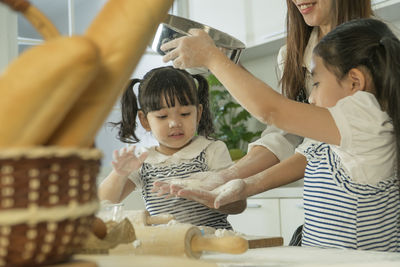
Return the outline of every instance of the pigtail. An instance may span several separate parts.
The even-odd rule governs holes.
[[[207,80],[201,75],[193,75],[193,79],[194,78],[197,80],[198,84],[198,89],[197,91],[199,100],[199,104],[202,104],[203,108],[201,118],[199,122],[198,129],[198,134],[203,136],[208,137],[213,133],[214,133],[214,127],[211,113],[210,109],[209,96],[209,86]]]
[[[380,40],[379,45],[381,50],[384,50],[384,57],[385,65],[380,65],[384,70],[382,73],[382,83],[376,86],[381,86],[382,90],[382,100],[385,109],[393,121],[396,142],[397,166],[397,174],[400,180],[400,110],[400,91],[400,41],[397,39],[384,37]]]
[[[137,115],[138,111],[138,107],[136,95],[134,93],[133,88],[136,83],[140,83],[142,81],[138,79],[132,79],[129,84],[122,96],[120,102],[122,118],[120,122],[116,123],[110,123],[115,127],[119,128],[118,134],[117,138],[122,142],[127,143],[136,143],[140,141],[138,137],[137,137],[135,133],[137,125],[136,120]]]

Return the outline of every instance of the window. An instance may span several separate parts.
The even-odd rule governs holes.
[[[31,0],[30,2],[38,8],[42,13],[46,15],[59,31],[61,35],[83,34],[85,31],[107,0],[95,0],[97,1],[89,0]],[[40,43],[43,41],[41,36],[25,18],[22,14],[18,14],[18,36],[17,40],[18,46],[18,52],[20,53],[32,46]],[[178,14],[178,9],[182,9],[182,1],[179,0],[174,2],[171,12],[173,14]]]
[[[46,15],[59,31],[61,35],[83,34],[90,23],[107,0],[98,0],[94,1],[82,0],[31,0],[30,2],[38,8],[42,13]],[[18,48],[18,52],[20,53],[32,46],[36,45],[42,42],[43,40],[39,33],[34,28],[25,18],[22,14],[18,14],[18,36],[17,40]]]

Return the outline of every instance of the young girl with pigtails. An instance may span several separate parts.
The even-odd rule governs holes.
[[[99,186],[99,199],[119,203],[136,188],[140,188],[147,209],[151,215],[166,213],[173,214],[178,222],[189,223],[199,226],[207,226],[216,228],[233,229],[227,220],[227,214],[240,213],[245,207],[245,201],[240,201],[218,209],[211,209],[197,202],[180,198],[165,198],[151,191],[154,181],[165,181],[171,179],[184,179],[197,172],[204,172],[229,167],[232,163],[227,147],[222,141],[215,140],[209,137],[214,131],[209,105],[209,88],[206,79],[200,75],[192,75],[185,71],[176,69],[172,67],[160,67],[150,71],[141,79],[132,79],[121,99],[122,120],[114,125],[119,128],[118,138],[125,143],[137,143],[140,139],[135,135],[137,115],[144,129],[151,132],[160,145],[148,148],[142,155],[135,155],[135,146],[126,147],[114,152],[113,170]],[[132,88],[138,83],[138,99]]]

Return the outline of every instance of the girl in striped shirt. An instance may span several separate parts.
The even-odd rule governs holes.
[[[292,133],[320,141],[298,152],[288,159],[254,176],[244,179],[234,179],[212,190],[202,187],[191,189],[187,185],[171,185],[170,192],[182,197],[197,200],[211,207],[217,208],[230,202],[245,198],[296,180],[304,175],[304,202],[305,218],[302,245],[329,248],[343,248],[388,251],[400,251],[400,191],[399,187],[400,115],[400,42],[383,22],[372,19],[361,19],[342,24],[323,37],[314,50],[312,72],[313,90],[309,98],[310,105],[299,103],[283,97],[267,85],[229,62],[212,45],[198,44],[210,54],[206,55],[197,50],[198,58],[190,58],[190,64],[181,61],[183,67],[203,66],[208,67],[240,103],[257,118],[266,123],[271,124]],[[244,90],[240,84],[246,84],[249,90]]]
[[[171,198],[167,199],[151,191],[153,182],[160,180],[164,181],[173,178],[182,180],[197,172],[216,171],[230,166],[232,161],[225,143],[207,137],[214,131],[208,100],[208,83],[202,75],[191,75],[187,72],[169,67],[161,67],[149,71],[142,80],[138,79],[133,79],[121,99],[122,121],[115,124],[119,129],[119,139],[126,143],[136,143],[140,139],[135,135],[137,114],[144,129],[151,132],[160,145],[148,148],[148,151],[139,156],[135,156],[135,147],[124,148],[119,151],[114,151],[113,171],[106,177],[99,187],[99,199],[119,203],[136,188],[140,189],[147,209],[151,215],[166,213],[172,214],[179,222],[218,228],[232,229],[227,219],[227,214],[242,212],[246,205],[246,201],[242,201],[217,209],[211,209],[197,202],[181,198]],[[138,94],[138,103],[132,88],[139,83]]]

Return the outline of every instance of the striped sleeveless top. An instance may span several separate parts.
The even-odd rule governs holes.
[[[175,198],[165,199],[162,195],[161,197],[157,196],[157,192],[151,192],[153,184],[156,180],[183,179],[188,178],[192,173],[208,171],[209,169],[206,162],[204,149],[199,155],[188,162],[171,164],[160,166],[159,165],[155,166],[148,163],[144,163],[140,172],[140,177],[142,184],[142,195],[144,199],[146,208],[149,211],[150,215],[157,215],[163,213],[168,213],[174,215],[176,220],[182,223],[189,223],[198,226],[207,226],[219,229],[227,229],[231,230],[232,228],[227,219],[227,214],[224,214],[209,208],[197,202],[181,198]]]
[[[304,153],[308,161],[304,177],[304,199],[305,221],[303,232],[302,246],[309,246],[327,248],[341,248],[386,251],[400,251],[400,199],[399,180],[395,177],[382,181],[375,185],[355,183],[347,174],[341,163],[340,159],[332,150],[330,146],[324,143],[317,143],[310,146]]]

